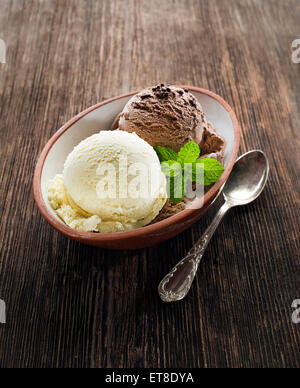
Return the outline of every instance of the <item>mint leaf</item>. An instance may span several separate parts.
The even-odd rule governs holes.
[[[162,162],[172,160],[176,161],[177,159],[177,153],[171,149],[166,147],[160,146],[155,146],[154,149],[156,152],[159,158],[160,162]]]
[[[173,160],[169,160],[161,163],[161,168],[163,173],[167,176],[171,177],[175,177],[182,173],[182,168],[181,164]]]
[[[217,182],[222,175],[224,171],[224,167],[223,166],[220,162],[215,159],[211,158],[204,158],[199,160],[198,160],[194,163],[193,168],[193,178],[196,182],[196,166],[198,163],[203,165],[204,171],[204,185],[207,186],[213,183]]]
[[[200,149],[198,145],[193,141],[192,141],[188,143],[183,147],[182,147],[178,154],[177,161],[182,164],[182,166],[186,163],[192,163],[196,161],[199,158],[200,154]]]

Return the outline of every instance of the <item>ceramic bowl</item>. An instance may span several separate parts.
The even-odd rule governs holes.
[[[233,111],[227,103],[219,96],[209,91],[195,87],[183,86],[189,89],[200,102],[207,117],[219,134],[225,138],[227,142],[225,157],[225,170],[219,181],[207,192],[199,205],[193,206],[193,209],[187,209],[162,221],[131,231],[105,234],[81,232],[73,229],[64,224],[49,205],[47,197],[47,182],[57,174],[62,172],[65,160],[74,147],[87,137],[102,130],[106,130],[110,128],[117,114],[121,112],[126,103],[136,92],[131,93],[110,99],[94,106],[77,115],[64,125],[47,143],[39,158],[34,175],[34,197],[40,212],[50,225],[65,236],[83,243],[100,247],[114,249],[137,249],[155,245],[175,236],[188,228],[202,216],[216,197],[220,189],[227,179],[232,169],[238,153],[240,138],[240,127]]]

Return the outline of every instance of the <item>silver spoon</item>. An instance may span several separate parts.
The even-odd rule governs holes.
[[[181,300],[188,294],[199,265],[206,249],[213,235],[221,221],[229,209],[236,206],[246,205],[253,201],[260,195],[264,188],[268,179],[269,171],[269,163],[267,157],[262,151],[254,150],[243,155],[236,161],[231,174],[224,186],[223,193],[225,202],[216,215],[214,219],[203,235],[197,242],[186,256],[173,269],[161,282],[158,288],[159,295],[164,302],[173,302]]]

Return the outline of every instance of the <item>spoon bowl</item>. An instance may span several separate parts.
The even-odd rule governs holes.
[[[223,194],[227,202],[232,206],[238,206],[245,205],[255,200],[262,192],[267,182],[269,173],[269,164],[268,160],[263,152],[259,150],[254,150],[242,155],[236,162],[229,178],[224,187]]]

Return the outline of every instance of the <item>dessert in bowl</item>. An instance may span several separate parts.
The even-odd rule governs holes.
[[[66,236],[81,242],[102,247],[117,249],[135,249],[153,245],[173,237],[193,224],[207,209],[228,177],[237,155],[239,145],[240,131],[238,123],[233,111],[221,97],[202,89],[191,87],[176,87],[160,85],[137,93],[132,93],[105,101],[88,109],[72,119],[55,134],[45,147],[38,161],[34,178],[34,193],[37,204],[42,214],[51,225]],[[131,159],[150,160],[153,166],[158,166],[160,156],[157,147],[166,147],[176,155],[189,141],[200,145],[201,153],[198,157],[220,160],[224,165],[224,171],[215,184],[210,187],[202,198],[194,199],[193,206],[185,206],[186,201],[180,201],[175,204],[167,200],[165,180],[159,176],[154,196],[137,201],[121,200],[118,195],[115,201],[105,201],[102,197],[97,206],[95,174],[97,155],[102,155],[98,160],[112,161],[112,155],[120,153]],[[93,182],[91,195],[89,189],[91,180]]]

